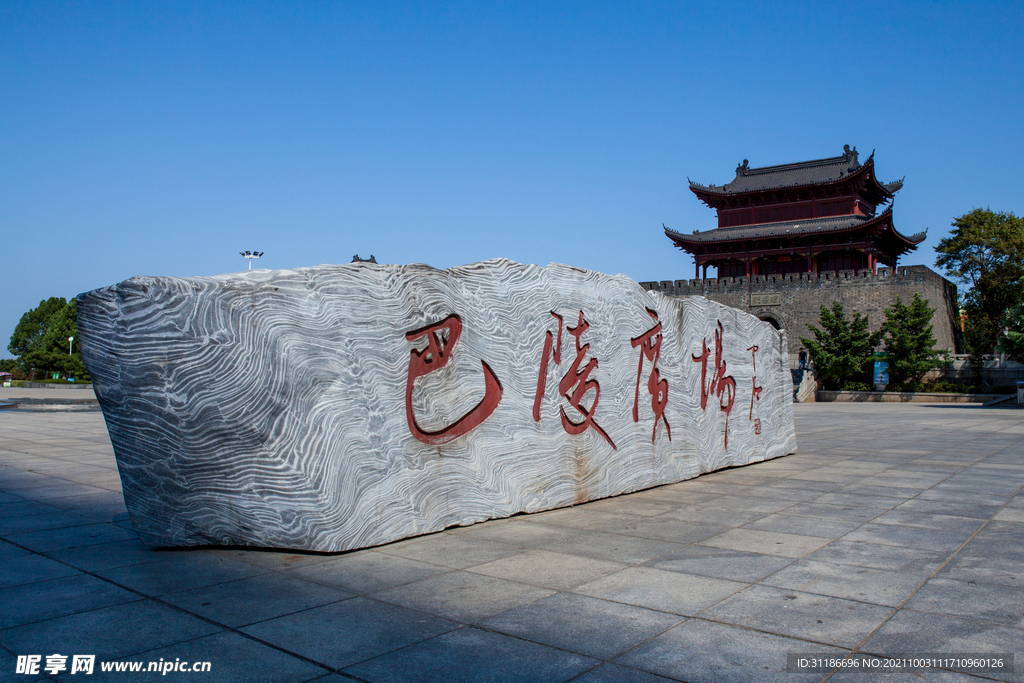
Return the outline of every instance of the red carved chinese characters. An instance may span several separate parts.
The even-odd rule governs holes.
[[[425,432],[417,425],[412,405],[412,397],[415,380],[447,365],[461,335],[462,325],[460,317],[454,314],[441,321],[406,333],[407,340],[412,341],[427,336],[427,347],[422,351],[411,349],[406,394],[406,405],[407,421],[411,432],[415,438],[427,444],[436,445],[447,443],[467,433],[478,426],[492,414],[500,402],[503,391],[500,381],[486,362],[482,361],[485,383],[485,395],[478,405],[457,421],[445,428],[434,432]],[[447,331],[447,337],[442,336],[442,331]]]
[[[581,337],[590,328],[581,310],[577,326],[566,328],[567,333],[575,338],[576,356],[569,369],[559,383],[559,392],[582,417],[582,421],[576,422],[570,420],[562,406],[559,407],[562,424],[566,432],[572,435],[581,434],[589,428],[594,428],[616,451],[617,448],[605,431],[598,425],[594,419],[600,395],[600,387],[598,382],[589,378],[591,372],[598,368],[598,360],[593,358],[580,370],[583,361],[590,348],[589,344],[581,344]],[[557,343],[550,330],[546,332],[544,349],[542,357],[533,410],[534,421],[540,421],[540,405],[545,391],[548,365],[553,355],[556,365],[560,364],[563,321],[562,317],[552,311],[551,315],[559,321]],[[594,391],[594,398],[589,408],[585,407],[582,402],[587,393]]]
[[[706,410],[708,396],[713,395],[718,395],[720,408],[726,414],[724,446],[728,448],[728,426],[729,416],[734,404],[736,393],[736,380],[731,376],[725,376],[726,366],[723,355],[723,326],[719,320],[718,327],[715,333],[715,367],[711,382],[707,382],[708,361],[710,354],[706,340],[702,340],[702,352],[700,356],[692,355],[692,361],[702,363],[701,386],[701,409]]]
[[[761,434],[761,424],[760,419],[754,420],[752,414],[755,400],[759,402],[763,389],[763,387],[757,385],[756,374],[756,354],[760,348],[756,345],[746,349],[752,353],[752,361],[754,374],[752,378],[752,391],[750,409],[748,419],[753,420],[754,424],[755,434]]]
[[[637,337],[631,339],[632,348],[641,347],[639,362],[633,411],[633,422],[639,422],[638,402],[640,381],[645,357],[650,361],[651,370],[648,381],[648,390],[651,395],[651,405],[655,418],[654,426],[652,432],[652,444],[655,440],[657,428],[659,420],[664,422],[669,441],[671,441],[670,425],[664,415],[668,399],[668,380],[661,379],[657,365],[663,340],[662,327],[656,311],[646,307],[647,312],[657,324],[653,327]]]

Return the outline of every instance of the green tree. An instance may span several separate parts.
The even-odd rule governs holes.
[[[963,294],[963,305],[967,315],[965,342],[976,366],[980,366],[981,355],[993,352],[1002,331],[1007,326],[1007,313],[1024,299],[1024,219],[1008,212],[994,212],[989,209],[975,209],[953,220],[951,236],[940,240],[936,265],[945,269],[948,275],[970,288]]]
[[[1024,301],[1013,308],[1007,316],[1007,324],[999,343],[1000,350],[1004,352],[1013,360],[1024,364]]]
[[[67,301],[60,297],[52,297],[41,302],[38,307],[25,313],[16,327],[7,349],[18,358],[18,362],[26,372],[34,368],[42,372],[59,372],[78,378],[87,378],[86,370],[77,349],[77,320],[75,300]],[[69,337],[75,337],[74,345],[69,345]],[[69,346],[73,352],[69,354]]]
[[[928,371],[948,364],[948,360],[943,352],[935,350],[936,339],[933,334],[932,316],[934,311],[919,293],[915,293],[912,302],[907,306],[898,295],[894,304],[885,310],[886,320],[882,327],[884,349],[888,354],[888,369],[890,377],[890,385],[900,386],[920,383],[923,377]]]
[[[822,304],[820,311],[819,327],[808,325],[816,340],[800,338],[803,345],[807,348],[814,367],[815,377],[827,389],[843,389],[866,384],[869,378],[872,352],[881,337],[881,332],[868,333],[868,317],[855,313],[851,321],[847,321],[842,303],[835,301],[830,310]]]

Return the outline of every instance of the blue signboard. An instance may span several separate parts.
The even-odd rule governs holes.
[[[888,373],[888,361],[874,361],[874,384],[888,384],[889,380]]]

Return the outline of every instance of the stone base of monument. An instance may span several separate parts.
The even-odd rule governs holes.
[[[327,551],[359,548],[520,512],[537,512],[687,479],[716,469],[774,458],[796,451],[785,334],[743,312],[698,297],[671,298],[644,290],[630,279],[553,264],[545,268],[495,260],[447,270],[366,263],[193,278],[139,277],[77,297],[81,349],[108,427],[133,524],[143,542],[152,547],[221,544]]]

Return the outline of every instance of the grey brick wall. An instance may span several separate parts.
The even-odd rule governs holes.
[[[885,319],[884,309],[892,305],[898,295],[905,302],[911,301],[916,291],[935,309],[932,320],[938,348],[954,353],[962,351],[958,314],[956,286],[925,265],[878,269],[878,274],[851,271],[711,279],[682,280],[639,283],[645,289],[658,291],[671,296],[701,296],[751,313],[764,320],[772,320],[787,332],[790,353],[796,353],[801,346],[800,337],[813,338],[807,324],[817,324],[821,305],[829,306],[838,299],[843,305],[849,317],[856,311],[868,316],[871,331],[877,330]],[[779,294],[780,304],[751,306],[751,294]]]

